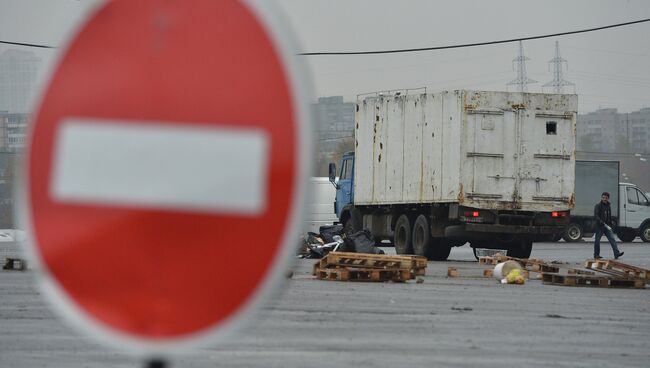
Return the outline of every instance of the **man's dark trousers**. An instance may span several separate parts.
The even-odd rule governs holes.
[[[596,225],[596,229],[594,247],[594,257],[600,256],[600,240],[603,234],[606,236],[609,241],[616,258],[620,252],[618,248],[615,240],[614,235],[611,230],[609,230],[603,226]]]

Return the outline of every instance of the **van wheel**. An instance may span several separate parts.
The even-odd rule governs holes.
[[[532,246],[533,242],[528,240],[518,240],[509,244],[509,248],[507,251],[507,256],[516,258],[525,259],[529,258],[532,251]]]
[[[582,238],[583,234],[583,230],[581,226],[579,224],[575,223],[570,223],[565,229],[564,233],[562,237],[566,242],[576,242],[580,240]]]
[[[416,219],[414,225],[413,224],[412,241],[413,251],[415,255],[422,256],[429,258],[429,254],[432,244],[432,240],[428,223],[427,218],[423,215],[419,215]]]
[[[394,235],[394,246],[397,254],[412,254],[413,252],[412,242],[411,235],[411,223],[407,215],[403,214],[398,218],[395,226]]]
[[[639,235],[641,239],[645,242],[650,242],[650,222],[648,223],[646,223],[641,229]]]
[[[637,235],[635,230],[629,229],[622,229],[618,231],[617,235],[622,242],[633,242]]]

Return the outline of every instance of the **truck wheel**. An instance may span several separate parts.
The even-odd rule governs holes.
[[[528,240],[519,240],[511,243],[507,252],[507,256],[516,258],[527,259],[529,258],[532,251],[532,246],[533,242]]]
[[[423,215],[419,215],[416,219],[414,225],[413,224],[412,241],[413,251],[415,255],[424,256],[429,258],[429,253],[431,246],[432,240],[428,223],[427,218]]]
[[[617,232],[617,235],[622,242],[633,242],[637,235],[635,230],[631,229],[622,229]]]
[[[562,237],[566,242],[575,242],[579,241],[582,237],[583,235],[583,231],[582,226],[576,223],[570,223],[565,229],[564,233]]]
[[[413,254],[411,231],[411,222],[406,214],[402,214],[398,219],[395,226],[394,235],[394,246],[397,254]]]
[[[645,242],[650,242],[650,222],[648,223],[646,223],[641,229],[639,233],[640,238]]]
[[[445,261],[449,256],[452,246],[448,240],[444,239],[436,239],[436,241],[432,242],[431,246],[430,246],[429,250],[428,259],[436,261]]]

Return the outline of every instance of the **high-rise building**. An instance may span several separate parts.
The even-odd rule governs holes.
[[[625,116],[621,116],[621,134],[627,139],[630,149],[635,152],[641,152],[650,153],[650,108],[644,108],[637,111],[625,114]]]
[[[620,113],[614,108],[606,108],[578,116],[577,125],[577,142],[579,151],[594,152],[621,152],[650,153],[650,108],[645,108],[629,113]]]
[[[36,82],[37,70],[41,60],[32,52],[11,49],[0,54],[0,111],[7,111],[10,113],[25,113],[29,112],[30,102],[33,95]]]
[[[30,120],[30,115],[26,113],[11,113],[4,111],[0,111],[0,151],[5,152],[22,152],[26,143],[27,128]]]
[[[356,104],[353,102],[344,102],[342,95],[318,98],[318,103],[312,104],[312,111],[315,123],[315,138],[318,142],[318,155],[319,159],[327,161],[329,157],[335,154],[339,154],[346,142],[350,143],[348,149],[353,149],[355,109]]]
[[[617,131],[619,127],[619,114],[616,108],[601,109],[582,115],[578,115],[576,131],[577,135],[577,140],[578,150],[585,151],[612,152],[616,152],[616,143]]]

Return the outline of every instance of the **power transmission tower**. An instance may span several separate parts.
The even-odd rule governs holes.
[[[556,93],[563,93],[563,86],[574,86],[574,92],[575,90],[575,84],[571,82],[567,81],[563,79],[563,63],[568,66],[568,61],[560,56],[559,43],[557,40],[555,43],[555,57],[548,62],[553,65],[553,73],[554,79],[551,81],[543,85],[542,87],[553,87],[553,91]]]
[[[522,41],[519,41],[519,52],[517,57],[513,59],[513,65],[516,63],[515,69],[516,67],[517,78],[506,84],[509,85],[517,85],[518,92],[527,92],[527,84],[537,83],[538,82],[527,77],[526,66],[525,62],[530,59],[524,56],[523,44]]]

